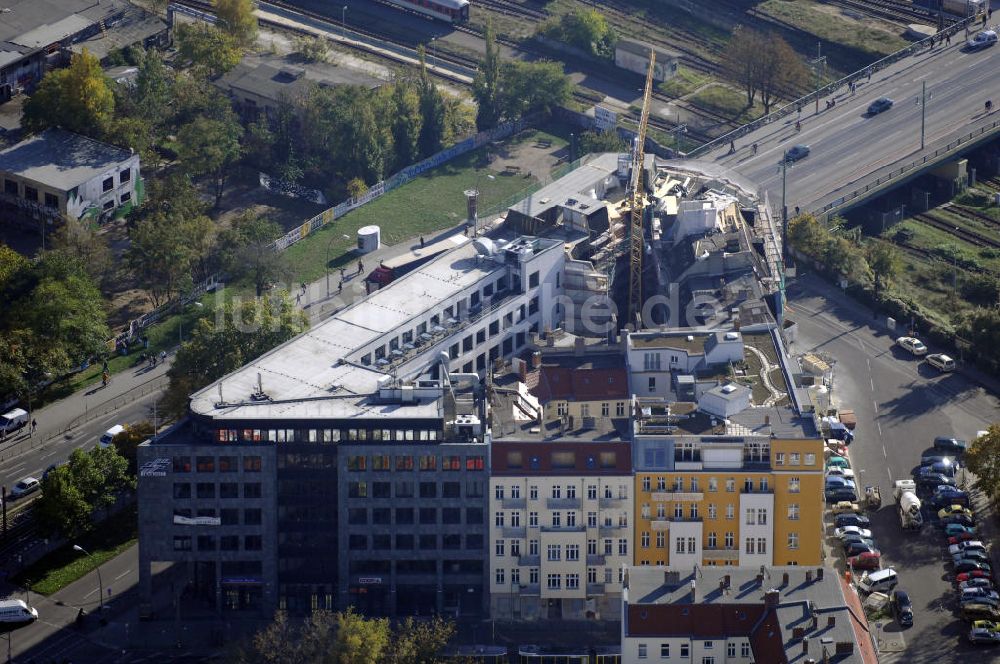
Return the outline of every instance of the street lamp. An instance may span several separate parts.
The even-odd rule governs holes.
[[[687,133],[688,130],[686,124],[679,124],[669,131],[673,134],[674,140],[674,149],[675,157],[679,152],[679,135],[682,133]]]
[[[435,36],[436,37],[431,37],[430,42],[432,59],[436,59],[436,48],[435,44],[437,37]]]
[[[921,150],[925,149],[925,129],[926,107],[927,101],[933,97],[933,93],[928,96],[926,89],[926,81],[922,81],[922,90],[921,97],[915,100],[916,104],[921,107]]]
[[[99,611],[103,611],[104,607],[103,600],[103,583],[99,565],[94,565],[97,572],[99,583]],[[79,545],[75,544],[72,547],[74,551],[83,553],[89,557],[93,558],[92,554]]]
[[[345,4],[342,8],[342,39],[346,41],[346,12],[348,8]]]

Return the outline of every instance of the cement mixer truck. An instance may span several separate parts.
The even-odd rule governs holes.
[[[894,495],[902,529],[920,529],[923,524],[923,516],[921,510],[921,502],[916,493],[916,483],[912,480],[899,480],[894,483]]]

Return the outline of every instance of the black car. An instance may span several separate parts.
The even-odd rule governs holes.
[[[970,507],[970,498],[968,493],[949,486],[937,490],[931,498],[930,503],[935,510],[939,510],[945,507],[956,504],[965,507]]]
[[[827,502],[832,503],[843,501],[847,501],[854,502],[857,498],[856,491],[852,488],[844,486],[840,487],[831,487],[825,490],[825,498]]]
[[[859,544],[866,546],[873,550],[877,549],[874,539],[870,538],[865,538],[855,535],[846,538],[842,540],[842,545],[845,551],[846,552],[852,545]]]
[[[896,619],[900,626],[905,627],[909,627],[913,625],[913,616],[912,603],[906,591],[900,590],[894,590],[892,596],[892,606]]]
[[[867,109],[867,113],[870,115],[876,115],[889,109],[893,106],[894,102],[891,98],[886,97],[882,97],[872,102]]]
[[[956,574],[967,573],[974,571],[982,571],[988,573],[992,573],[992,569],[990,565],[969,560],[966,560],[955,563],[954,570]]]
[[[811,150],[808,145],[798,144],[787,150],[784,157],[786,162],[795,162],[808,156]]]
[[[951,514],[940,519],[941,525],[956,524],[971,527],[975,526],[975,522],[973,518],[965,514]]]
[[[932,447],[936,450],[955,454],[960,456],[966,451],[967,443],[965,440],[947,437],[935,437]]]
[[[957,466],[961,466],[956,456],[946,454],[939,450],[931,449],[922,453],[920,465],[929,465],[933,463],[948,461]]]
[[[918,486],[929,487],[932,491],[936,491],[939,486],[955,486],[955,479],[928,469],[927,472],[915,473],[914,478]]]
[[[854,541],[845,543],[844,548],[845,557],[852,557],[861,554],[861,553],[872,552],[876,550],[874,546],[864,542]]]
[[[855,514],[838,514],[835,519],[835,528],[842,528],[848,526],[855,526],[864,528],[868,528],[870,525],[870,520],[867,516]]]

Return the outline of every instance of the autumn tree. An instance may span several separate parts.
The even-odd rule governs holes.
[[[213,381],[247,364],[271,349],[308,328],[308,317],[297,309],[286,295],[269,298],[260,298],[227,303],[211,317],[203,317],[198,320],[189,339],[183,343],[168,371],[169,383],[163,404],[167,412],[177,418],[186,414],[189,396]]]
[[[501,76],[501,60],[499,47],[496,42],[492,21],[488,20],[484,31],[485,53],[477,69],[473,83],[473,96],[477,104],[476,126],[479,131],[493,128],[500,122],[501,110],[500,94]]]
[[[592,54],[613,59],[614,55],[614,48],[617,38],[613,30],[609,25],[605,16],[595,9],[578,9],[562,15],[559,19],[541,27],[541,31],[550,37],[566,43]]]
[[[230,111],[219,118],[199,117],[182,127],[177,133],[177,147],[178,157],[184,171],[194,176],[210,176],[214,182],[216,207],[220,206],[230,165],[237,160],[240,154],[240,142],[243,130],[236,115]]]
[[[238,39],[231,34],[217,27],[194,22],[185,22],[176,27],[176,39],[180,61],[189,64],[196,78],[202,80],[220,75],[231,70],[241,61],[242,51]]]
[[[872,241],[865,250],[865,257],[872,272],[876,299],[879,295],[880,289],[884,289],[898,273],[901,267],[901,260],[897,251],[894,246],[887,242],[881,241]]]
[[[127,462],[128,474],[133,477],[137,475],[137,446],[151,438],[155,432],[154,424],[147,420],[132,424],[125,424],[123,431],[114,437],[112,444],[117,451]]]
[[[805,66],[797,54],[782,37],[773,33],[758,38],[759,49],[756,53],[756,84],[759,89],[765,115],[770,113],[773,102],[781,92],[796,88],[806,80],[808,73]]]
[[[723,64],[731,77],[742,86],[746,95],[746,103],[748,107],[753,105],[757,93],[759,81],[758,64],[758,54],[762,48],[762,40],[760,34],[753,30],[738,24],[734,29],[723,55]]]
[[[240,46],[246,48],[252,46],[256,39],[258,27],[257,17],[254,13],[254,0],[216,0],[216,14],[222,29],[232,36]]]
[[[104,75],[98,58],[85,49],[81,53],[72,55],[69,67],[50,71],[46,73],[35,92],[25,103],[22,124],[30,133],[56,126],[95,138],[101,138],[114,113],[114,95],[109,81]]]
[[[262,295],[269,284],[286,276],[287,265],[282,254],[274,250],[271,245],[282,233],[281,227],[276,223],[251,211],[247,211],[234,220],[230,228],[220,232],[218,240],[218,254],[223,266],[233,279],[248,279],[254,286],[257,297]]]
[[[976,486],[988,496],[995,497],[1000,494],[1000,425],[992,424],[984,435],[972,441],[963,458],[964,463],[968,470],[976,476]]]
[[[505,63],[502,68],[499,103],[503,119],[512,120],[526,114],[540,111],[548,113],[555,107],[564,103],[572,96],[573,84],[558,62],[547,61],[531,62],[513,61]]]

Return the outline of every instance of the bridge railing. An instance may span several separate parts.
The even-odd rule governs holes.
[[[792,114],[796,114],[805,109],[806,105],[862,79],[870,79],[871,75],[907,57],[924,52],[933,46],[934,42],[954,35],[980,19],[975,16],[970,16],[944,29],[932,36],[916,42],[836,81],[830,83],[779,108],[771,113],[701,145],[685,156],[692,158],[700,156],[719,146],[738,139],[762,127],[775,122]]]
[[[996,133],[1000,128],[1000,119],[984,125],[930,152],[899,167],[892,168],[888,173],[877,175],[874,181],[870,181],[865,185],[833,200],[822,207],[813,211],[817,216],[826,217],[844,205],[861,197],[874,190],[881,189],[889,183],[911,172],[917,168],[935,160],[940,156],[949,154],[955,151],[964,144],[985,134]]]

